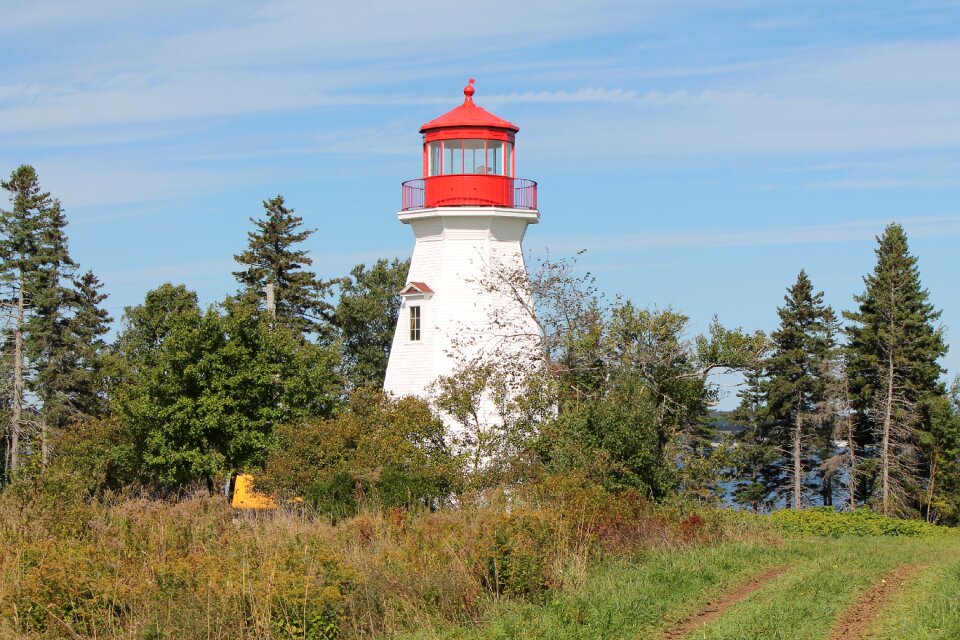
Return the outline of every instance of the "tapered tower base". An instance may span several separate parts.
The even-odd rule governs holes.
[[[521,305],[483,286],[494,273],[518,273],[524,269],[524,261],[521,244],[528,225],[539,222],[538,210],[479,207],[442,207],[399,212],[398,219],[412,227],[416,242],[385,378],[384,389],[396,395],[431,396],[431,386],[439,377],[451,374],[460,365],[476,357],[491,342],[501,338],[500,333],[516,335],[518,327],[497,327],[492,321],[494,309],[504,318],[504,305]],[[523,308],[510,315],[531,337],[537,334],[536,325]]]

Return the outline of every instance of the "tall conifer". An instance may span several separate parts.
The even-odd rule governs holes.
[[[858,310],[843,313],[849,321],[848,371],[858,430],[858,441],[876,461],[875,488],[880,509],[885,515],[901,511],[917,498],[911,496],[917,489],[917,460],[915,455],[918,430],[928,430],[930,419],[927,405],[932,396],[945,393],[940,378],[943,371],[938,362],[947,350],[940,327],[935,325],[941,314],[929,303],[929,292],[922,287],[916,258],[910,254],[906,234],[900,224],[890,224],[878,238],[877,261],[873,273],[864,278],[865,292],[854,297]]]
[[[59,201],[53,199],[53,204],[42,211],[37,241],[36,268],[32,275],[30,288],[34,309],[26,328],[25,354],[35,369],[35,377],[30,388],[42,402],[40,417],[41,429],[41,449],[46,462],[51,433],[64,426],[73,413],[70,389],[73,373],[74,355],[78,347],[71,338],[69,327],[73,300],[71,285],[77,266],[70,256],[65,230],[67,222]]]
[[[102,284],[90,270],[73,281],[72,305],[74,312],[68,323],[69,339],[72,343],[69,384],[72,414],[83,416],[102,416],[109,410],[103,371],[109,350],[103,337],[108,333],[112,319],[102,305],[108,296],[101,292]]]
[[[51,434],[90,406],[90,389],[78,383],[82,368],[83,354],[91,348],[89,330],[77,331],[85,319],[84,305],[89,303],[74,277],[78,265],[70,257],[66,232],[67,221],[59,201],[41,190],[36,172],[32,166],[24,165],[17,168],[2,185],[10,194],[12,209],[0,212],[0,280],[5,286],[4,301],[12,316],[6,349],[10,359],[10,380],[9,468],[12,476],[21,465],[21,438],[26,434],[24,414],[28,397],[37,403],[31,419],[40,440],[30,449],[41,452],[46,461]],[[106,330],[105,322],[96,330],[101,337]],[[101,296],[93,304],[100,304]]]
[[[815,292],[807,273],[802,269],[795,284],[788,289],[784,306],[778,309],[781,326],[772,334],[773,350],[765,365],[766,378],[763,384],[767,415],[785,454],[786,466],[789,472],[791,503],[796,510],[803,506],[804,479],[810,468],[814,450],[822,447],[823,440],[829,440],[830,427],[825,418],[831,368],[835,352],[836,316],[830,307],[823,302],[823,292]]]
[[[772,507],[776,501],[776,492],[782,484],[783,470],[779,443],[772,435],[772,425],[766,417],[764,393],[761,388],[763,383],[762,365],[745,370],[745,386],[738,394],[741,403],[729,416],[732,421],[744,429],[734,437],[736,445],[732,452],[731,472],[734,479],[732,497],[735,502],[756,512]]]
[[[275,298],[275,316],[303,333],[314,333],[325,339],[329,332],[330,305],[324,301],[330,284],[318,279],[314,273],[306,269],[313,263],[306,251],[298,247],[316,230],[302,228],[302,218],[293,214],[294,210],[285,206],[284,198],[279,195],[263,202],[265,216],[261,219],[250,218],[256,229],[248,233],[248,248],[234,258],[245,268],[233,274],[241,284],[245,296],[264,299],[267,286],[272,285]]]
[[[8,430],[8,451],[7,468],[9,477],[17,476],[22,465],[22,439],[27,435],[24,415],[26,407],[26,385],[29,375],[25,354],[26,329],[34,306],[34,291],[37,287],[37,276],[41,266],[41,232],[50,210],[58,205],[48,192],[41,191],[36,171],[28,165],[22,165],[12,172],[8,180],[0,182],[0,186],[8,192],[12,208],[0,211],[0,275],[4,288],[4,303],[11,316],[10,328],[8,334],[10,361],[10,382],[11,390],[9,402],[10,418]]]

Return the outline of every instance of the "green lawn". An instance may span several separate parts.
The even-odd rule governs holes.
[[[871,638],[895,640],[906,638],[921,640],[945,638],[960,638],[960,555],[960,541],[955,541],[947,555],[934,558],[932,563],[891,603],[874,626]]]
[[[906,563],[922,563],[923,569],[892,598],[875,626],[875,638],[960,638],[960,538],[955,536],[917,537],[798,538],[776,546],[741,544],[650,554],[640,560],[609,562],[593,569],[583,587],[555,595],[542,605],[506,603],[494,608],[494,614],[480,626],[420,630],[409,638],[480,639],[629,639],[656,638],[659,634],[718,595],[773,566],[789,563],[792,568],[728,609],[718,620],[687,637],[692,639],[743,640],[750,638],[812,640],[826,637],[840,614],[894,567]]]

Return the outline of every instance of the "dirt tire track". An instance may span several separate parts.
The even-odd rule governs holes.
[[[905,564],[897,567],[885,575],[882,580],[863,593],[857,601],[843,612],[831,631],[829,640],[855,640],[863,638],[871,625],[877,619],[888,600],[903,588],[906,584],[921,568],[923,564]]]
[[[786,571],[793,565],[785,564],[770,569],[758,576],[722,594],[719,598],[709,602],[695,614],[681,621],[660,636],[660,640],[681,640],[696,630],[717,619],[729,608]]]

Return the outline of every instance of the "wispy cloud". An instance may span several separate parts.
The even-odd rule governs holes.
[[[584,249],[591,252],[608,252],[649,249],[732,247],[747,247],[822,244],[870,240],[876,237],[891,220],[863,219],[834,224],[770,228],[738,229],[720,228],[692,231],[660,232],[626,235],[588,235],[575,238],[561,237],[541,240],[554,250],[569,251]],[[960,237],[960,215],[904,218],[898,221],[906,227],[911,237]]]
[[[105,162],[96,166],[65,158],[34,162],[44,184],[71,209],[128,203],[140,203],[164,200],[180,200],[213,189],[220,189],[241,184],[253,178],[263,178],[262,173],[251,169],[201,168],[174,168],[150,166],[125,166]]]
[[[136,10],[135,6],[131,3],[120,0],[49,0],[42,2],[31,0],[8,0],[3,9],[3,19],[0,23],[0,32],[42,27],[47,28],[77,24],[111,17],[115,18],[119,12]]]
[[[153,287],[165,282],[184,283],[194,288],[198,282],[208,281],[212,279],[228,281],[232,279],[232,272],[238,268],[237,263],[232,260],[214,260],[192,261],[187,260],[173,263],[105,272],[101,278],[111,286],[121,286],[138,285],[146,287]],[[313,268],[320,272],[330,272],[338,275],[347,274],[352,267],[360,263],[370,264],[381,258],[405,256],[411,251],[409,247],[370,251],[337,253],[317,252],[312,255]]]
[[[753,20],[747,23],[747,28],[756,30],[771,31],[788,30],[809,28],[815,25],[816,21],[810,18],[804,17],[788,17],[786,18],[773,18]]]
[[[220,276],[224,273],[228,274],[236,267],[236,263],[232,261],[217,260],[218,261],[199,261],[144,267],[104,273],[102,279],[110,285],[120,286],[133,284],[155,286],[165,282],[178,282],[195,281],[206,276]]]
[[[879,189],[960,189],[960,177],[886,177],[864,178],[847,178],[807,183],[807,188],[816,189],[870,190]]]

